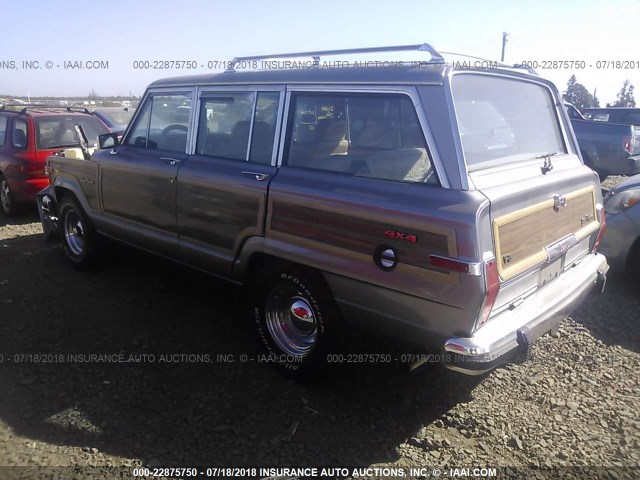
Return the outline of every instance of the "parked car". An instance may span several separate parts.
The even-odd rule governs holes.
[[[96,116],[113,132],[122,135],[126,129],[136,109],[132,107],[103,107],[93,110],[92,113]]]
[[[640,108],[616,107],[608,107],[604,108],[588,108],[584,110],[585,116],[589,119],[596,121],[621,124],[629,125],[633,125],[640,129]]]
[[[612,267],[636,274],[640,274],[640,175],[636,175],[622,182],[609,190],[604,200],[604,204],[607,215],[607,230],[602,240],[601,251],[607,258]]]
[[[582,157],[586,165],[595,170],[603,178],[609,175],[633,175],[640,172],[640,131],[630,124],[606,123],[585,119],[579,111],[571,104],[565,103],[573,128],[579,144]]]
[[[6,215],[13,215],[20,211],[20,207],[25,204],[35,203],[35,194],[49,184],[49,179],[44,170],[46,158],[55,152],[67,147],[77,145],[79,140],[74,126],[81,125],[94,148],[97,144],[99,135],[109,133],[109,129],[99,120],[83,109],[32,105],[14,105],[8,104],[0,108],[0,211]]]
[[[114,134],[101,136],[101,149],[88,160],[50,157],[51,187],[38,196],[45,232],[58,230],[68,259],[79,268],[89,268],[100,256],[98,234],[114,238],[246,286],[250,292],[250,313],[262,350],[282,370],[296,376],[308,375],[328,360],[327,354],[346,327],[366,327],[410,343],[420,351],[434,352],[447,367],[474,375],[526,354],[534,339],[552,330],[606,276],[608,262],[596,251],[605,226],[599,179],[583,162],[555,85],[535,75],[505,67],[487,70],[454,67],[429,45],[411,47],[431,54],[431,60],[417,67],[377,68],[317,68],[238,72],[165,79],[151,83],[121,143]],[[360,54],[372,49],[328,53]],[[391,47],[378,51],[391,52],[410,47]],[[294,55],[323,56],[323,51]]]

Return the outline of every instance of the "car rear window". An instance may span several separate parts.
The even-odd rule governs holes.
[[[550,153],[566,153],[567,149],[564,143],[555,105],[551,92],[544,86],[531,82],[485,75],[459,74],[453,77],[452,83],[453,97],[458,125],[465,159],[470,170],[511,162],[525,160]]]
[[[616,123],[631,125],[640,125],[640,111],[635,111],[632,110],[628,111],[623,111],[617,112]]]
[[[57,115],[35,119],[36,129],[36,144],[38,149],[49,149],[60,148],[79,145],[79,139],[74,126],[78,125],[82,126],[88,141],[90,147],[96,146],[98,141],[98,136],[109,132],[108,128],[98,119],[89,115]]]
[[[109,119],[112,124],[116,125],[127,126],[132,117],[135,109],[124,110],[126,109],[105,110],[96,111]]]

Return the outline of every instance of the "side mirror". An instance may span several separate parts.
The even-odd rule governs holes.
[[[119,145],[118,133],[108,133],[99,135],[98,140],[98,144],[100,149],[106,149],[113,148]]]

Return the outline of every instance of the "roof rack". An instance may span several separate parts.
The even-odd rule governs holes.
[[[7,110],[6,107],[16,107],[20,108],[20,113],[26,114],[28,110],[53,109],[61,110],[65,110],[69,112],[76,111],[80,111],[84,113],[91,113],[88,109],[84,107],[77,107],[60,105],[40,104],[19,104],[3,104],[0,108],[0,110]]]
[[[531,74],[538,76],[536,70],[529,66],[524,64],[508,64],[475,56],[454,52],[439,52],[428,43],[398,46],[376,47],[334,50],[288,53],[268,55],[249,56],[243,57],[235,57],[230,63],[226,71],[231,72],[235,71],[235,65],[240,62],[284,58],[312,57],[314,61],[314,66],[318,66],[322,56],[373,53],[407,51],[428,51],[431,55],[431,59],[425,63],[440,64],[446,63],[442,54],[453,55],[484,61],[490,62],[502,68],[517,69],[525,69]]]
[[[331,50],[304,52],[252,56],[240,57],[236,57],[231,61],[229,66],[226,71],[230,72],[235,71],[235,65],[240,62],[282,58],[312,57],[314,61],[314,65],[319,65],[321,56],[356,54],[389,52],[408,51],[428,51],[431,55],[430,63],[445,63],[444,59],[440,53],[427,43],[420,44],[397,46],[377,47]]]
[[[489,62],[497,66],[502,68],[513,69],[524,69],[528,71],[528,73],[539,76],[536,70],[531,67],[524,64],[507,64],[503,62],[498,61],[470,55],[456,52],[444,52],[444,51],[440,53],[448,55],[453,55],[483,61]]]

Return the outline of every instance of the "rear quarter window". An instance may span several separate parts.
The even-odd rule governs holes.
[[[532,82],[487,75],[460,74],[454,76],[452,82],[453,97],[459,131],[466,163],[471,170],[509,162],[526,160],[550,153],[567,153],[567,148],[564,143],[554,100],[550,92],[546,87]]]
[[[12,146],[18,149],[27,149],[28,145],[28,130],[27,123],[24,119],[20,118],[16,118],[13,122],[13,126],[11,136],[11,142]]]
[[[410,98],[406,95],[329,93],[315,94],[294,94],[290,116],[294,118],[288,129],[288,165],[294,167],[335,172],[348,175],[400,182],[414,183],[439,184],[414,106]]]

